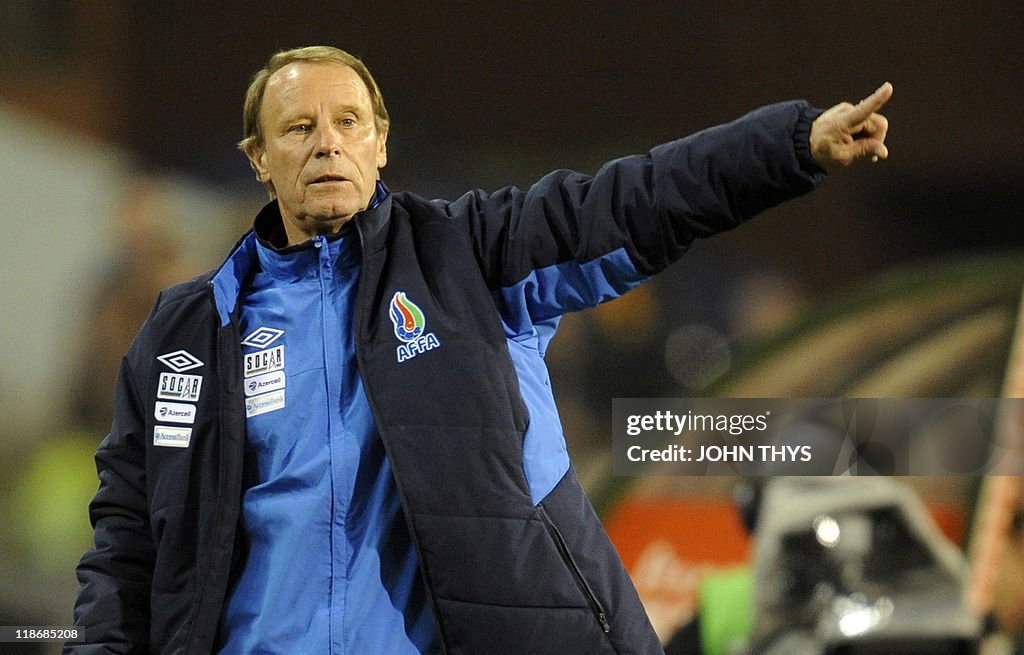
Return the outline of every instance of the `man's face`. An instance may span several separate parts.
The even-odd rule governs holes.
[[[264,95],[260,118],[265,140],[263,148],[254,148],[248,155],[261,181],[271,184],[275,192],[290,245],[301,242],[315,235],[334,232],[355,214],[367,207],[374,193],[378,170],[386,164],[386,134],[377,134],[369,91],[354,69],[339,64],[298,62],[280,69],[269,78]]]

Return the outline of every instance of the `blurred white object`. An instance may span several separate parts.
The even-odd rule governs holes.
[[[764,490],[757,523],[755,558],[755,622],[749,652],[764,655],[856,655],[894,653],[918,655],[976,653],[982,624],[963,603],[967,564],[959,550],[942,535],[916,494],[898,481],[883,477],[771,478]]]

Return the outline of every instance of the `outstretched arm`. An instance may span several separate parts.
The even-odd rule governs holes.
[[[831,107],[813,122],[810,134],[810,151],[817,164],[828,171],[849,165],[858,159],[869,157],[874,161],[888,158],[888,151],[884,143],[888,127],[888,120],[877,112],[892,97],[893,85],[886,82],[872,94],[855,105],[845,102]]]
[[[648,153],[610,161],[592,176],[565,170],[549,173],[526,191],[510,187],[493,193],[472,192],[444,206],[470,235],[484,279],[509,307],[518,306],[522,310],[501,312],[526,316],[537,323],[617,297],[680,258],[694,240],[731,229],[760,212],[816,188],[827,176],[810,154],[809,137],[812,123],[822,113],[801,100],[765,106],[736,120],[654,148]]]

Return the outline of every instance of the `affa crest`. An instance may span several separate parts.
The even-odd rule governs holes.
[[[425,317],[421,309],[415,303],[408,299],[405,292],[397,291],[391,299],[389,315],[394,326],[395,335],[402,343],[397,346],[396,353],[397,361],[401,363],[425,352],[440,346],[440,342],[434,333],[425,333]]]

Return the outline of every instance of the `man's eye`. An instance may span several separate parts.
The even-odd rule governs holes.
[[[312,130],[312,126],[308,124],[298,124],[290,127],[290,131],[303,134],[308,133]]]
[[[356,125],[355,119],[351,118],[342,118],[340,124],[344,127],[352,127]]]

